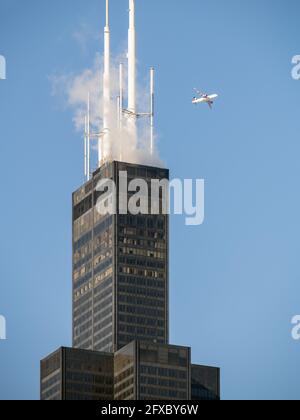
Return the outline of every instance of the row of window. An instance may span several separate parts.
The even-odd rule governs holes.
[[[141,239],[132,238],[124,237],[120,236],[118,240],[120,245],[124,244],[130,246],[140,247],[143,249],[147,249],[147,248],[159,250],[165,250],[166,246],[166,242],[163,240],[164,238],[159,239],[155,240]],[[143,238],[145,237],[144,235]]]
[[[165,258],[165,252],[156,251],[148,249],[137,248],[121,247],[119,249],[120,254],[124,254],[136,256],[141,257],[146,257],[154,259],[160,259],[164,260]]]
[[[145,307],[143,306],[139,307],[132,305],[125,305],[119,304],[118,307],[119,314],[133,314],[151,317],[162,318],[166,317],[165,316],[165,312],[166,311],[155,308],[151,308]]]
[[[119,285],[118,288],[118,292],[123,294],[127,294],[145,297],[149,297],[159,299],[164,299],[165,301],[166,296],[165,292],[160,290],[137,287],[125,285]]]
[[[95,401],[108,400],[112,398],[111,396],[103,395],[96,395],[84,394],[73,392],[67,392],[66,395],[66,400],[69,401]]]
[[[113,381],[110,373],[109,371],[107,375],[104,374],[98,375],[86,373],[77,372],[73,372],[67,371],[66,376],[67,381],[71,381],[76,382],[94,384],[99,385],[107,385],[111,387],[113,383]],[[95,370],[102,370],[97,367],[99,366],[95,366]],[[87,368],[88,367],[84,367],[84,371],[86,372]],[[109,366],[106,367],[109,369]]]
[[[123,171],[126,172],[128,177],[136,178],[140,178],[144,179],[148,178],[149,180],[156,179],[168,179],[169,175],[169,171],[166,169],[153,168],[149,167],[133,165],[132,166],[124,163],[119,163],[118,167],[119,171]]]
[[[187,380],[187,372],[182,370],[174,369],[145,365],[141,365],[140,370],[141,374],[148,375],[163,377],[168,378],[175,378],[183,380]]]
[[[101,387],[85,384],[87,385],[72,383],[67,383],[66,389],[68,393],[72,392],[76,392],[84,394],[95,394],[99,399],[99,395],[103,395],[107,397],[113,395],[113,390],[112,386],[105,388],[107,387]]]
[[[138,305],[146,307],[152,307],[156,308],[161,307],[159,308],[164,308],[165,304],[165,300],[160,300],[148,298],[139,297],[135,296],[124,295],[120,295],[118,298],[120,304],[125,303],[133,305]]]
[[[131,266],[142,267],[142,268],[146,267],[152,269],[165,270],[166,265],[165,262],[158,260],[145,259],[144,257],[138,257],[130,256],[126,257],[124,256],[120,256],[119,259],[119,263]]]
[[[141,384],[146,385],[157,386],[166,388],[181,389],[186,389],[187,387],[187,382],[185,381],[177,381],[165,379],[163,379],[159,377],[153,377],[143,376],[142,374],[140,381]]]
[[[159,337],[161,338],[165,336],[165,332],[163,329],[153,328],[146,328],[138,326],[137,327],[132,325],[124,324],[119,324],[118,329],[121,333],[125,333],[132,334],[137,336],[152,337]]]
[[[119,276],[119,284],[122,285],[129,285],[140,286],[150,288],[160,289],[164,289],[166,288],[166,284],[164,280],[148,279],[143,277],[125,276]]]
[[[125,227],[137,228],[139,229],[143,228],[159,230],[164,230],[165,226],[165,220],[166,220],[164,216],[150,215],[119,215],[119,225]]]
[[[137,336],[133,334],[126,334],[118,333],[118,346],[121,348],[136,340],[137,338]],[[158,344],[165,344],[165,337],[161,338],[156,337],[152,337],[152,340],[156,342]],[[144,337],[144,341],[149,341],[149,337]],[[138,338],[141,339],[141,337]]]
[[[180,349],[173,347],[165,347],[161,349],[151,345],[141,344],[140,349],[140,359],[144,364],[148,363],[160,365],[161,364],[178,369],[179,368],[187,368],[189,360],[189,352],[187,348],[180,348]]]
[[[132,316],[120,315],[119,316],[118,318],[120,323],[125,323],[135,325],[142,325],[146,326],[164,328],[165,324],[165,320],[160,320],[156,318],[148,318]]]
[[[164,398],[176,400],[187,400],[188,396],[187,392],[182,392],[171,389],[167,390],[149,386],[141,386],[140,390],[141,394],[141,400],[149,400],[153,399],[160,400]]]
[[[120,266],[119,269],[119,273],[124,274],[138,276],[151,278],[164,279],[165,275],[164,272],[159,272],[155,270],[144,270],[132,267],[124,266]]]
[[[119,223],[118,230],[118,231],[120,235],[136,237],[143,237],[147,236],[158,239],[160,235],[161,236],[164,237],[165,232],[157,230],[157,226],[152,229],[148,229],[138,228],[130,226],[128,226]],[[156,232],[159,236],[153,236]]]

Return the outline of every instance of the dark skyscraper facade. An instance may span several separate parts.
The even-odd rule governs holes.
[[[41,400],[112,400],[114,396],[114,384],[113,380],[114,362],[114,358],[113,354],[108,354],[68,348],[61,348],[55,352],[41,362]]]
[[[203,366],[197,365],[191,365],[191,399],[201,401],[215,401],[220,399],[220,387],[221,389],[220,380],[220,369],[212,367]]]
[[[114,372],[115,394],[115,400],[191,400],[191,384],[190,380],[191,360],[191,352],[189,348],[167,345],[162,345],[151,343],[143,343],[134,341],[115,354]]]
[[[114,352],[134,340],[149,341],[161,344],[167,344],[169,331],[168,318],[168,246],[169,224],[168,215],[120,214],[119,190],[117,197],[117,214],[101,216],[97,209],[97,200],[100,194],[97,190],[98,182],[105,179],[113,180],[118,189],[120,184],[120,173],[126,172],[128,185],[134,179],[146,180],[151,194],[151,179],[161,180],[170,178],[168,170],[137,165],[133,165],[117,162],[113,162],[105,165],[93,174],[92,180],[73,194],[73,347],[101,351]],[[127,203],[132,194],[128,193]]]

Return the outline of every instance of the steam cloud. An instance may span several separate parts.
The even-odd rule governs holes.
[[[103,56],[97,55],[91,68],[87,68],[80,74],[54,76],[51,78],[53,95],[63,95],[65,101],[68,107],[72,109],[74,113],[73,120],[76,131],[84,133],[84,123],[87,112],[87,104],[88,92],[90,95],[90,115],[91,131],[99,134],[102,130],[103,100]],[[125,115],[121,133],[118,126],[117,109],[117,98],[119,95],[119,62],[124,63],[124,106],[126,109],[127,97],[127,78],[126,53],[117,57],[111,57],[111,90],[110,113],[111,117],[110,126],[110,145],[111,155],[113,160],[120,160],[120,155],[122,155],[122,160],[129,163],[159,166],[164,166],[155,147],[153,155],[150,152],[150,134],[149,121],[147,117],[141,119],[137,121],[138,131],[138,143],[136,146],[136,140],[126,127],[126,117]],[[144,112],[149,112],[150,96],[148,87],[142,87],[137,82],[137,102],[139,111]],[[97,139],[92,140],[92,150],[97,150]]]

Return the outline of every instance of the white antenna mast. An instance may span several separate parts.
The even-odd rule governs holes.
[[[109,15],[109,0],[106,0],[106,24],[104,30],[104,62],[103,85],[103,134],[102,142],[100,137],[98,141],[98,162],[100,167],[103,161],[110,158],[111,151],[110,150],[110,135],[109,131],[110,127],[110,38]],[[102,143],[103,141],[103,145],[100,144]]]
[[[90,93],[88,93],[87,110],[87,160],[86,158],[87,166],[87,181],[91,180],[90,179],[90,138],[91,140],[90,131]]]
[[[118,103],[119,107],[118,112],[119,134],[120,138],[119,140],[120,146],[120,161],[122,161],[123,155],[122,135],[123,123],[123,65],[124,64],[120,63],[119,70],[119,90],[120,88]]]
[[[129,21],[128,44],[128,110],[130,114],[128,119],[129,127],[130,131],[134,137],[136,142],[136,42],[135,19],[135,0],[129,0]]]
[[[150,70],[150,148],[151,156],[153,156],[154,148],[154,71],[155,71],[153,67]]]
[[[87,179],[87,116],[85,116],[84,121],[84,177],[86,181]]]
[[[128,47],[128,109],[123,111],[127,116],[129,132],[133,136],[135,143],[135,148],[137,145],[137,127],[136,123],[138,118],[145,117],[150,117],[150,146],[151,156],[154,152],[154,68],[151,68],[150,73],[150,112],[144,113],[137,112],[136,93],[136,41],[135,18],[135,0],[129,0],[129,24]],[[122,100],[120,100],[121,104]]]

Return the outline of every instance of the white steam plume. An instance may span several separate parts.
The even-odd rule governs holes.
[[[81,73],[77,75],[72,75],[54,76],[51,78],[52,84],[52,91],[54,95],[62,95],[66,100],[67,106],[74,110],[73,122],[77,131],[84,131],[84,123],[87,110],[87,103],[88,93],[90,93],[90,115],[91,131],[94,133],[100,133],[103,128],[103,57],[97,55],[91,68],[86,69]],[[158,166],[164,166],[155,147],[152,156],[150,152],[150,126],[148,117],[141,118],[138,122],[138,143],[137,147],[135,136],[131,134],[125,121],[127,117],[125,114],[121,133],[118,126],[117,107],[117,98],[119,95],[119,62],[126,63],[126,54],[111,59],[111,90],[110,113],[111,117],[110,126],[110,143],[109,147],[112,160],[119,160],[122,156],[122,161],[130,163]],[[150,112],[150,94],[149,89],[138,86],[137,93],[138,108],[140,112],[145,113]],[[124,107],[126,107],[127,99],[127,67],[124,63]],[[92,149],[97,150],[98,146],[94,139]]]

